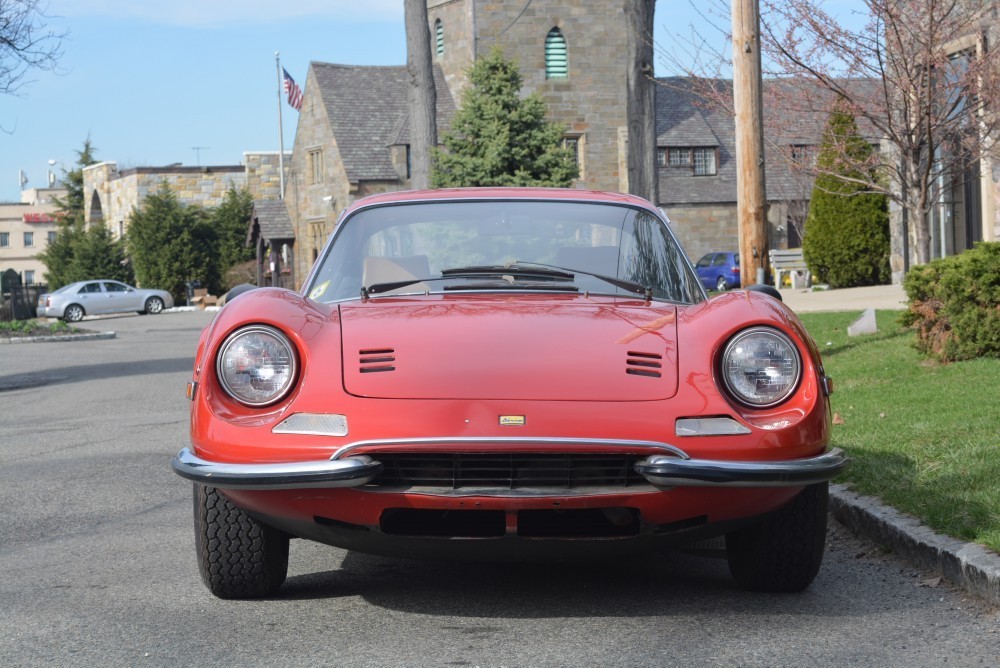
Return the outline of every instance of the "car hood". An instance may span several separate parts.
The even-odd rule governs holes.
[[[565,301],[552,300],[508,299],[484,302],[454,301],[390,303],[384,300],[340,305],[345,390],[352,395],[375,398],[603,401],[634,401],[670,399],[677,391],[677,355],[676,308],[670,305],[612,301],[602,303],[581,297]]]

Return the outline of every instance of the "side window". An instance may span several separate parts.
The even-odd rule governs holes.
[[[78,293],[85,293],[89,294],[94,293],[100,293],[101,289],[100,284],[96,282],[88,283],[84,285],[79,289]]]
[[[695,266],[702,268],[710,266],[712,262],[714,256],[711,254],[707,254],[700,259]]]
[[[105,282],[104,285],[106,292],[127,292],[127,287],[119,283]]]
[[[726,254],[717,254],[713,262],[713,266],[725,266],[727,262],[726,261]]]

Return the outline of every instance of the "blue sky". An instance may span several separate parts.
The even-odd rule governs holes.
[[[98,159],[116,161],[119,167],[160,166],[178,162],[188,165],[239,165],[244,151],[276,151],[279,145],[275,51],[281,52],[281,64],[303,86],[310,61],[371,65],[405,65],[402,0],[73,0],[49,0],[49,28],[70,31],[57,72],[30,72],[30,83],[15,96],[0,95],[0,202],[19,201],[18,170],[24,170],[29,180],[27,187],[44,187],[49,169],[58,175],[75,165],[76,153],[89,135]],[[665,43],[672,33],[702,22],[689,0],[657,0],[656,43]],[[291,151],[298,113],[286,105],[282,107],[285,149]],[[657,58],[656,75],[672,74],[663,59]],[[829,0],[835,4],[859,0]]]

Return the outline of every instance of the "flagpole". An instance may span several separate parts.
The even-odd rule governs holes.
[[[279,199],[284,199],[285,183],[285,177],[283,164],[284,160],[283,132],[282,109],[282,90],[283,84],[282,69],[280,65],[280,53],[276,51],[275,53],[277,77],[277,97],[279,128],[279,176],[280,182]]]

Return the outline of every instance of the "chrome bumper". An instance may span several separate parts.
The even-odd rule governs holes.
[[[651,484],[663,488],[700,486],[723,487],[778,487],[801,486],[828,481],[841,472],[849,460],[839,448],[811,458],[764,462],[747,462],[692,459],[674,446],[662,446],[670,453],[652,455],[636,463],[634,469]],[[249,464],[217,463],[200,458],[185,447],[172,460],[172,468],[180,476],[200,484],[218,488],[251,490],[350,487],[367,484],[382,471],[382,464],[370,456],[360,455],[306,462]]]
[[[213,462],[199,458],[189,448],[184,448],[173,459],[171,463],[174,471],[180,476],[200,484],[218,488],[252,490],[349,487],[364,485],[381,472],[383,465],[367,456],[354,456],[341,459],[287,463],[239,464]]]
[[[835,448],[821,455],[803,459],[763,462],[750,462],[702,460],[659,455],[653,455],[635,465],[636,471],[647,479],[650,483],[659,487],[708,486],[719,487],[777,487],[802,486],[828,481],[841,472],[847,465],[848,459],[842,450]]]

